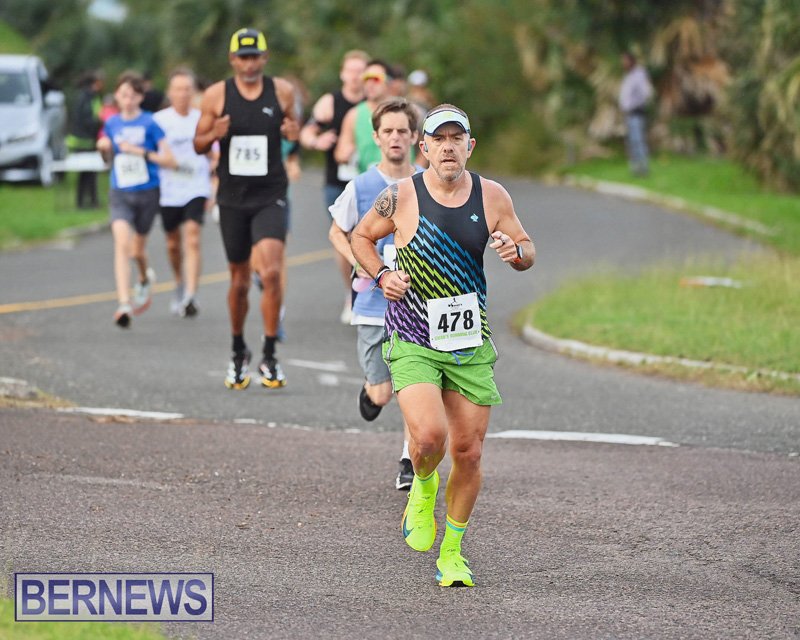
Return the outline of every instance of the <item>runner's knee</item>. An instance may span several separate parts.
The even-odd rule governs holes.
[[[185,247],[187,251],[192,251],[197,252],[200,248],[200,237],[198,233],[187,233],[185,239]]]
[[[424,457],[435,455],[444,451],[446,439],[445,434],[434,431],[418,431],[412,431],[412,436],[418,455]]]
[[[250,282],[249,269],[245,263],[244,267],[231,268],[230,291],[237,296],[246,298],[249,290]]]
[[[171,252],[178,251],[180,248],[180,237],[179,233],[175,232],[170,232],[166,234],[166,240],[167,250]]]
[[[391,382],[382,383],[374,385],[370,385],[368,389],[368,393],[373,403],[379,406],[384,406],[389,403],[393,395],[392,390]]]
[[[281,271],[280,266],[273,263],[268,265],[262,265],[259,270],[260,276],[265,289],[272,288],[279,288],[281,280]]]
[[[482,455],[482,444],[480,440],[476,439],[471,441],[456,441],[451,443],[451,455],[453,462],[461,467],[479,467]]]

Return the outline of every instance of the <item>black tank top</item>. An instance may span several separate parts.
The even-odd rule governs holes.
[[[288,185],[288,180],[282,158],[280,129],[284,115],[276,94],[274,80],[264,75],[262,94],[254,100],[247,100],[240,94],[233,78],[226,79],[223,115],[230,115],[231,120],[228,135],[220,140],[220,159],[218,168],[219,184],[217,199],[220,205],[239,207],[253,207],[271,203],[278,198],[285,198]],[[266,141],[266,160],[262,157]]]
[[[357,104],[346,99],[341,90],[332,93],[334,105],[333,117],[330,123],[318,123],[322,131],[334,130],[337,135],[340,133],[343,120],[346,114],[351,108]],[[326,166],[326,185],[334,185],[344,188],[346,182],[339,180],[337,174],[338,164],[334,158],[334,151],[336,144],[332,148],[325,152]]]
[[[472,190],[464,206],[452,208],[440,204],[432,198],[425,185],[422,172],[412,176],[419,208],[419,223],[416,233],[406,246],[397,248],[397,266],[411,276],[410,288],[401,300],[389,302],[385,318],[387,336],[396,331],[402,340],[431,348],[428,326],[427,304],[428,300],[477,292],[482,336],[487,339],[491,334],[486,315],[486,281],[483,269],[483,255],[489,236],[483,205],[482,189],[479,175],[471,172]]]
[[[455,208],[446,207],[434,200],[425,186],[422,173],[412,176],[419,208],[419,215],[444,233],[459,246],[469,254],[479,267],[483,269],[483,255],[489,236],[489,232],[484,210],[481,180],[478,174],[469,171],[472,181],[471,193],[463,206]]]

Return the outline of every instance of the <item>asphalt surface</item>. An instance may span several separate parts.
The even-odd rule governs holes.
[[[531,272],[514,274],[487,253],[490,318],[501,354],[496,376],[506,404],[493,411],[490,432],[535,430],[657,436],[680,446],[660,447],[490,439],[485,447],[484,487],[464,544],[479,583],[473,590],[440,590],[433,582],[435,556],[409,551],[398,531],[405,496],[391,488],[400,445],[399,413],[393,404],[373,423],[362,422],[355,407],[361,377],[355,356],[354,329],[337,323],[344,295],[329,254],[317,172],[309,172],[294,189],[285,343],[278,350],[290,383],[285,389],[230,392],[221,385],[230,348],[225,303],[224,260],[215,223],[205,225],[204,273],[213,281],[201,288],[199,318],[182,320],[169,316],[169,292],[157,294],[152,308],[124,332],[112,325],[113,300],[10,313],[10,305],[112,291],[111,239],[105,232],[72,242],[0,254],[0,376],[18,378],[80,406],[176,412],[186,416],[178,421],[124,421],[40,410],[0,409],[0,552],[5,578],[17,571],[214,571],[217,580],[216,623],[166,626],[169,635],[206,638],[423,637],[573,638],[578,637],[800,637],[800,402],[791,398],[715,390],[571,360],[523,345],[507,327],[513,312],[570,278],[610,265],[632,271],[651,264],[710,255],[723,261],[759,248],[699,221],[653,207],[523,180],[505,180],[524,225],[537,241],[537,264]],[[150,252],[161,280],[168,280],[162,232],[155,229]],[[245,337],[256,352],[259,334],[255,295]]]

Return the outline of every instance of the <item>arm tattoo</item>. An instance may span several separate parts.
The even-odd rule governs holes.
[[[398,186],[395,184],[387,187],[379,194],[374,203],[374,207],[379,216],[389,219],[396,213],[398,190]]]

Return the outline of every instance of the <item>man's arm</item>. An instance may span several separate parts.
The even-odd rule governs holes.
[[[525,271],[533,266],[535,259],[535,248],[532,241],[521,224],[515,212],[511,198],[505,189],[494,181],[482,179],[482,183],[484,195],[484,209],[487,213],[487,221],[493,240],[488,247],[495,250],[502,261],[507,263],[514,269],[518,271]]]
[[[106,134],[104,129],[103,133],[96,143],[96,149],[100,152],[103,159],[106,164],[110,163],[113,156],[113,146],[110,138]]]
[[[334,157],[337,163],[344,164],[348,162],[356,149],[355,132],[356,108],[352,107],[344,117],[338,140],[334,152]]]
[[[338,226],[336,222],[332,221],[329,231],[328,237],[335,250],[347,259],[347,260],[351,266],[355,267],[357,263],[350,246],[346,232]]]
[[[215,141],[227,135],[230,124],[230,115],[221,116],[224,103],[224,82],[218,82],[209,87],[204,94],[201,103],[201,115],[196,128],[194,140],[195,153],[202,154],[208,153]]]
[[[320,134],[320,126],[313,118],[308,120],[306,124],[300,129],[299,140],[301,145],[305,148],[311,150],[316,150],[317,140]]]
[[[318,99],[312,110],[312,117],[301,130],[300,135],[300,143],[306,148],[311,150],[326,151],[333,147],[336,143],[338,137],[335,131],[329,130],[322,133],[322,128],[328,125],[332,122],[334,114],[334,101],[332,93],[326,93]]]
[[[332,223],[328,235],[330,241],[335,249],[348,260],[352,267],[357,264],[351,249],[348,235],[358,223],[359,219],[357,205],[355,185],[351,180],[345,187],[343,191],[329,208],[332,219]],[[362,277],[370,277],[364,273]]]
[[[280,130],[282,137],[289,141],[294,142],[298,140],[300,127],[299,118],[295,106],[295,90],[293,85],[285,79],[276,77],[274,79],[277,97],[284,115]]]
[[[386,298],[395,301],[403,297],[409,287],[410,277],[402,271],[388,271],[376,248],[377,241],[396,231],[394,216],[398,208],[398,200],[399,186],[396,184],[386,187],[376,199],[374,204],[351,233],[350,244],[354,257],[363,270],[372,278],[380,275],[376,282],[383,291]],[[383,269],[386,273],[380,274]]]

